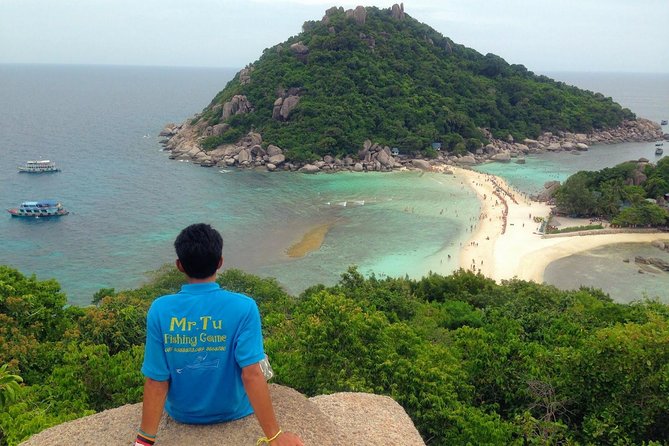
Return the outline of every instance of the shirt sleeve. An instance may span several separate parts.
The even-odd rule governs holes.
[[[145,376],[157,381],[165,381],[169,379],[170,375],[167,359],[164,350],[164,345],[158,316],[153,304],[147,314],[147,332],[143,365],[141,371]]]
[[[265,357],[259,311],[256,302],[252,302],[246,316],[241,322],[239,334],[236,341],[235,348],[235,358],[240,368],[243,368],[261,361]]]

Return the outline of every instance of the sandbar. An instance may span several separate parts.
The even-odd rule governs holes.
[[[312,228],[304,234],[301,240],[288,248],[287,255],[292,258],[301,258],[313,251],[318,250],[321,246],[326,236],[333,224],[334,223],[325,223]]]
[[[536,216],[545,219],[550,216],[551,208],[548,204],[530,200],[528,196],[511,187],[502,179],[496,176],[456,167],[447,166],[464,180],[476,192],[481,202],[481,209],[478,222],[469,240],[461,249],[459,263],[461,268],[483,274],[499,282],[515,278],[533,281],[541,283],[547,266],[554,261],[584,251],[611,244],[626,243],[650,243],[656,240],[669,240],[669,234],[665,232],[623,232],[613,233],[590,231],[587,236],[580,233],[566,234],[559,237],[546,237],[539,231],[541,223],[534,220]],[[445,267],[441,274],[451,274]]]

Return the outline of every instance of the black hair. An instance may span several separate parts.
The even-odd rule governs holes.
[[[174,244],[177,256],[186,274],[191,278],[202,279],[212,276],[216,272],[220,258],[222,258],[223,240],[219,232],[213,228],[208,224],[201,223],[191,225],[182,230],[175,240]]]

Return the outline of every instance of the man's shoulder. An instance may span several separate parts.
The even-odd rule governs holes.
[[[231,291],[224,288],[221,288],[214,290],[213,294],[208,293],[200,296],[196,294],[185,294],[181,292],[171,294],[167,294],[159,297],[154,300],[151,306],[156,308],[174,305],[179,305],[185,299],[194,298],[198,299],[202,297],[211,299],[212,297],[225,300],[241,306],[257,306],[256,301],[252,298],[245,294]]]
[[[255,300],[247,295],[231,291],[222,288],[218,291],[218,295],[222,298],[235,303],[241,306],[249,306],[247,307],[258,306]]]

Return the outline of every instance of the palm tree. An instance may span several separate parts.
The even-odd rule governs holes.
[[[7,370],[8,365],[6,364],[0,367],[0,411],[16,399],[18,391],[23,380],[20,376],[11,374]]]

